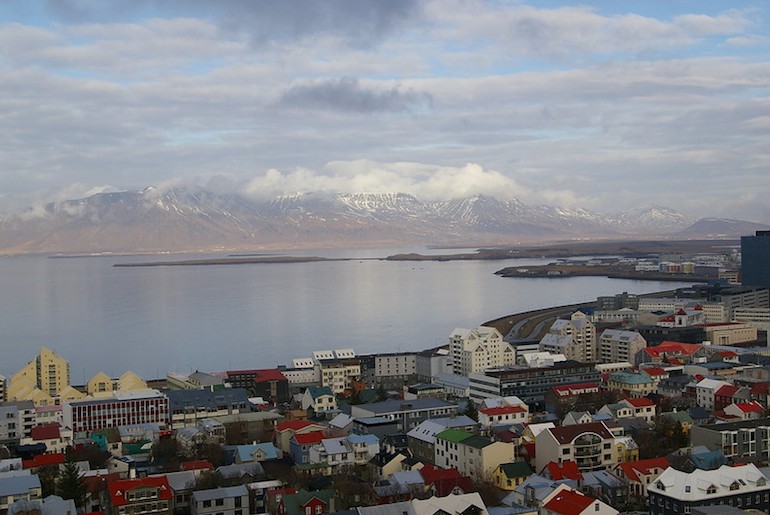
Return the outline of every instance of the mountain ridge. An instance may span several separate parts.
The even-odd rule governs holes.
[[[151,187],[143,190],[99,193],[83,198],[50,203],[42,209],[31,209],[0,219],[0,253],[143,252],[188,252],[355,245],[365,246],[420,245],[485,245],[581,238],[616,239],[660,237],[692,239],[711,233],[727,238],[770,227],[764,224],[724,219],[696,219],[672,209],[660,206],[630,209],[611,216],[602,215],[585,209],[527,204],[518,199],[505,200],[487,195],[474,195],[463,198],[424,202],[407,193],[344,193],[314,192],[259,199],[235,193],[220,193],[199,187],[184,186],[161,190]]]

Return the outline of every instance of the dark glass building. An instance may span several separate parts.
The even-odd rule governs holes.
[[[745,236],[741,237],[742,284],[746,286],[753,286],[770,287],[770,231],[757,231],[755,236]]]

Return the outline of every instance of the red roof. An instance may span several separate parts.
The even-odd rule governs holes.
[[[764,411],[764,407],[759,403],[754,401],[746,403],[736,403],[736,407],[737,407],[744,413],[761,413]]]
[[[550,475],[553,480],[558,480],[569,479],[578,481],[583,479],[582,473],[579,469],[577,463],[573,461],[565,461],[560,464],[553,462],[549,462],[547,466]]]
[[[738,356],[736,355],[738,354],[732,351],[721,351],[717,353],[720,357],[727,358],[725,357],[730,358]]]
[[[668,373],[664,368],[660,367],[646,367],[642,370],[647,374],[652,377],[667,375]]]
[[[41,425],[33,427],[30,432],[31,438],[36,441],[56,439],[60,438],[60,427],[61,427],[59,423],[51,423],[49,424]]]
[[[727,384],[722,386],[715,391],[714,395],[722,397],[732,397],[735,393],[739,391],[739,387],[732,385]]]
[[[575,395],[580,393],[584,390],[598,390],[599,387],[597,383],[591,382],[587,383],[581,383],[562,385],[558,385],[550,387],[560,396]]]
[[[754,395],[767,395],[770,391],[770,384],[765,382],[760,383],[756,383],[750,388],[750,393]]]
[[[630,479],[638,482],[642,482],[639,476],[640,474],[646,476],[654,473],[655,469],[659,469],[659,473],[668,468],[669,463],[666,457],[658,457],[644,460],[625,462],[619,465],[624,474]]]
[[[582,513],[597,500],[574,490],[564,489],[558,493],[544,505],[544,508],[551,512],[563,515],[578,515]]]
[[[634,398],[625,399],[625,402],[630,403],[634,408],[649,407],[655,406],[654,402],[648,398],[644,397]]]
[[[498,407],[484,408],[477,410],[481,413],[484,413],[485,415],[490,416],[500,415],[514,413],[524,413],[527,411],[519,406],[502,406]]]
[[[318,425],[314,423],[306,420],[297,419],[293,419],[279,423],[275,426],[275,430],[278,432],[289,430],[296,431],[307,427],[313,425]]]
[[[465,493],[475,491],[471,478],[466,476],[462,476],[458,470],[454,468],[445,469],[431,464],[426,464],[423,468],[419,470],[425,484],[434,486],[435,495],[439,497],[444,497],[451,494],[457,487]]]
[[[115,481],[108,484],[110,499],[113,507],[125,506],[129,503],[127,499],[127,492],[139,488],[158,488],[158,500],[170,500],[172,497],[172,492],[167,480],[166,476],[155,476],[151,477],[138,478]]]
[[[214,468],[213,464],[207,460],[194,460],[181,463],[180,467],[182,471],[201,470],[213,470]]]
[[[656,358],[660,358],[664,353],[669,354],[689,356],[697,352],[702,346],[699,344],[690,344],[678,342],[664,341],[660,345],[653,347],[647,347],[642,350],[651,357]]]
[[[293,437],[299,445],[308,445],[313,444],[320,443],[322,439],[326,437],[323,431],[312,431],[312,432],[301,434],[294,434]]]
[[[88,492],[94,493],[106,490],[106,486],[108,483],[120,480],[120,473],[116,472],[112,473],[109,473],[105,475],[87,476],[82,479]]]
[[[65,463],[65,453],[51,453],[47,454],[35,455],[31,460],[23,460],[22,465],[24,469],[35,468],[52,465],[59,465]]]
[[[289,381],[278,369],[266,369],[264,370],[257,370],[257,375],[254,379],[254,383],[258,383],[270,381]]]

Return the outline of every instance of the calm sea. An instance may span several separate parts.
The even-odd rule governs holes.
[[[379,260],[180,267],[118,268],[111,266],[118,262],[179,259],[183,257],[97,257],[56,259],[29,256],[0,258],[0,374],[9,377],[37,354],[40,345],[49,347],[70,362],[72,382],[82,384],[99,370],[115,377],[130,369],[147,378],[165,377],[166,371],[218,370],[273,367],[322,349],[353,348],[359,353],[415,350],[441,345],[455,327],[469,328],[500,316],[543,307],[594,300],[598,296],[622,292],[643,293],[675,288],[677,283],[637,281],[590,277],[559,279],[517,279],[496,277],[493,272],[506,266],[543,263],[549,260],[417,262],[391,262]],[[428,252],[424,249],[371,250],[306,252],[326,257],[372,258],[405,251]]]

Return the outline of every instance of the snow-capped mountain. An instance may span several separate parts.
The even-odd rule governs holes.
[[[609,217],[585,210],[527,204],[517,199],[505,200],[479,195],[461,199],[424,202],[409,194],[306,193],[269,199],[257,199],[234,193],[224,194],[196,187],[178,187],[161,191],[154,188],[137,191],[99,193],[86,198],[54,203],[0,220],[0,252],[107,252],[196,251],[230,249],[286,248],[294,246],[383,245],[413,244],[426,245],[486,245],[552,239],[569,239],[579,237],[623,238],[680,233],[692,224],[691,218],[670,209],[655,207]]]

